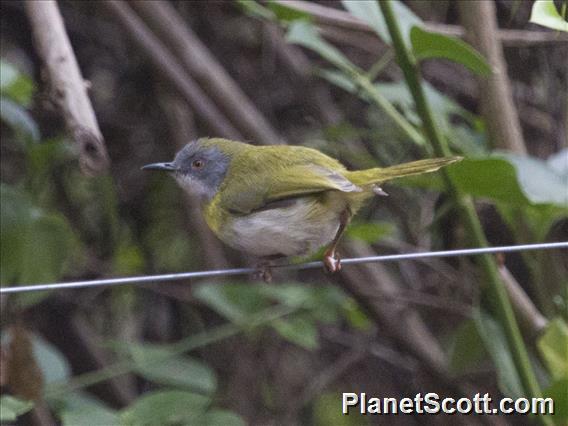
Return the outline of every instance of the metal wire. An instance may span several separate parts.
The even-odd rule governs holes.
[[[251,274],[257,272],[257,268],[237,268],[233,269],[202,271],[156,275],[128,277],[46,284],[29,285],[0,288],[0,294],[20,293],[37,291],[122,285],[129,284],[140,284],[182,280],[187,279]],[[425,252],[375,256],[344,259],[341,262],[343,266],[348,265],[364,263],[397,261],[417,259],[464,256],[470,256],[484,254],[514,252],[533,250],[568,249],[568,242],[556,242],[554,243],[546,243],[508,246]],[[274,265],[273,268],[304,270],[322,267],[322,261],[315,261],[306,263],[298,264]]]

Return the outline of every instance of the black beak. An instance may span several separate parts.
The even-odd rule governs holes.
[[[172,172],[176,171],[177,169],[174,163],[152,163],[154,164],[149,164],[142,167],[142,170],[154,170]]]

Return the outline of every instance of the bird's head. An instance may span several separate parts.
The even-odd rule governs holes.
[[[234,149],[230,149],[232,145],[241,143],[218,139],[200,139],[189,143],[177,153],[172,162],[148,164],[141,168],[145,170],[165,171],[171,173],[181,187],[189,193],[198,195],[207,200],[213,199],[226,175],[229,168]]]

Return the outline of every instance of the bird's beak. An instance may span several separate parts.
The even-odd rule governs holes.
[[[173,172],[177,170],[177,167],[173,164],[175,163],[152,163],[154,164],[149,164],[142,167],[142,170],[155,170],[162,171]]]

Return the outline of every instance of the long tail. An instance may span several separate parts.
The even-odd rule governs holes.
[[[433,172],[445,166],[463,159],[464,157],[454,156],[452,157],[434,158],[405,163],[385,168],[376,168],[359,171],[352,171],[345,174],[346,178],[356,185],[362,186],[372,184],[378,184],[393,179],[406,176]]]

